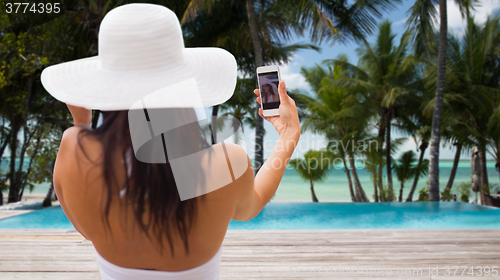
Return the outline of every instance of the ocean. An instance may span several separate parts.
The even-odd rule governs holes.
[[[343,169],[332,169],[325,180],[314,184],[315,193],[319,201],[351,201],[347,177]],[[273,200],[293,200],[312,201],[310,187],[310,183],[300,178],[293,169],[288,167]],[[471,175],[470,160],[460,161],[454,181],[454,186],[452,187],[451,194],[457,194],[458,199],[460,196],[456,188],[456,186],[462,182],[471,182]],[[368,198],[373,202],[374,186],[369,174],[366,169],[357,169],[360,182]],[[439,165],[440,169],[439,179],[441,191],[445,188],[448,181],[453,163],[452,161],[440,161]],[[487,166],[488,178],[490,184],[499,184],[499,178],[498,173],[495,169],[495,161],[488,161]],[[419,181],[412,200],[418,199],[418,191],[427,186],[428,176],[422,176]],[[393,179],[393,185],[396,196],[398,198],[400,187],[400,183],[395,175],[392,171]],[[406,182],[403,191],[403,199],[405,200],[410,190],[413,183],[413,179]],[[385,169],[384,168],[384,183],[387,183]],[[471,200],[474,193],[471,190]]]
[[[314,187],[318,201],[351,201],[348,185],[347,177],[343,169],[331,169],[328,175],[324,181],[314,183]],[[293,169],[287,168],[277,191],[272,201],[312,201],[309,181],[301,179]],[[461,197],[455,187],[462,182],[471,182],[471,177],[470,160],[462,160],[459,164],[451,193]],[[357,169],[360,182],[369,199],[373,201],[374,190],[370,175],[365,169]],[[440,187],[442,191],[447,184],[453,162],[448,160],[442,160],[439,165],[440,167]],[[495,169],[495,161],[487,161],[487,168],[489,183],[500,191],[500,182],[498,173]],[[427,185],[428,176],[423,176],[420,179],[414,194],[413,200],[418,199],[418,192]],[[51,183],[36,184],[33,193],[46,193]],[[408,193],[414,181],[410,179],[405,185],[403,192],[403,199],[406,199]],[[399,195],[400,184],[393,171],[393,183],[396,196]],[[0,167],[1,173],[5,172],[7,165],[7,161],[3,159]],[[386,184],[386,176],[384,171],[384,181]],[[473,199],[473,193],[471,192],[471,199]]]

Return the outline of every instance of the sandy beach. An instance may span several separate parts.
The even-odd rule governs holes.
[[[21,201],[28,201],[43,202],[44,198],[45,198],[46,194],[38,193],[24,193]],[[4,192],[3,195],[3,205],[7,204],[8,197],[8,193]],[[59,201],[52,201],[53,205],[59,205]]]

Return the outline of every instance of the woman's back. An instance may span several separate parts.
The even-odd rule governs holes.
[[[75,127],[66,131],[63,138],[58,156],[54,173],[55,187],[65,213],[76,228],[87,238],[92,241],[99,255],[108,261],[121,267],[170,271],[179,271],[189,269],[203,264],[212,259],[220,248],[230,221],[238,215],[237,210],[239,199],[253,187],[253,170],[244,150],[236,145],[225,144],[229,154],[235,159],[248,162],[248,168],[246,172],[232,183],[209,193],[197,198],[196,217],[188,236],[190,254],[186,255],[182,240],[178,232],[172,229],[175,257],[171,256],[169,244],[165,238],[163,242],[163,256],[160,252],[160,245],[152,231],[150,240],[136,222],[132,207],[127,207],[126,215],[120,203],[120,189],[112,189],[113,197],[110,205],[109,220],[111,231],[106,231],[105,225],[102,221],[107,189],[103,175],[102,157],[103,151],[101,143],[91,137],[85,137],[81,139],[82,147],[90,158],[98,164],[92,163],[87,159],[78,146],[77,135],[82,128]],[[125,181],[126,173],[124,168],[119,168],[123,158],[116,154],[115,167],[119,185]],[[225,162],[219,160],[211,163],[217,168],[228,168],[229,159]],[[150,213],[146,209],[144,217],[145,224],[148,220]]]

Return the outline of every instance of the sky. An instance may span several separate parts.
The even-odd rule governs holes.
[[[304,50],[298,51],[293,57],[289,64],[279,65],[280,69],[281,79],[286,83],[288,91],[295,88],[305,90],[311,92],[304,78],[300,73],[301,67],[311,67],[317,64],[321,64],[323,60],[335,58],[340,54],[346,54],[351,63],[356,64],[357,62],[356,48],[359,46],[355,43],[345,44],[332,44],[330,42],[319,45],[322,51]],[[403,3],[398,5],[395,10],[385,13],[383,19],[388,19],[392,24],[392,31],[396,34],[395,43],[399,42],[401,36],[404,32],[408,9],[413,5],[415,1],[403,1]],[[292,157],[300,157],[309,149],[320,149],[325,147],[325,142],[323,137],[307,132],[302,134],[298,145]],[[465,22],[462,18],[458,9],[453,0],[448,0],[447,4],[449,32],[459,36],[463,33],[463,29]],[[489,15],[500,11],[500,0],[480,0],[480,7],[478,7],[470,14],[474,16],[476,23],[483,23]],[[264,121],[266,131],[264,147],[264,158],[267,158],[271,152],[278,135],[270,123]],[[252,129],[245,129],[246,149],[251,159],[254,155],[253,144],[254,135]],[[401,153],[409,150],[413,150],[418,154],[415,142],[410,138],[400,149],[395,155],[397,159]],[[440,159],[453,159],[456,151],[452,148],[440,146]],[[310,39],[306,37],[294,37],[291,41],[286,43],[310,43]],[[374,34],[366,39],[369,42],[374,42],[376,35],[376,31]],[[460,159],[470,159],[470,154],[462,154]],[[404,137],[393,130],[392,137]],[[429,158],[429,148],[425,154],[425,158]],[[487,159],[491,159],[490,154]]]

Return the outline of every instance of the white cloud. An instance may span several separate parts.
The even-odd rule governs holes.
[[[394,23],[397,27],[397,25],[405,24],[407,22],[408,18],[409,17],[406,17]]]
[[[279,65],[281,80],[285,81],[288,90],[294,89],[296,88],[307,89],[308,87],[307,83],[305,79],[296,68],[292,67],[293,61],[293,60],[298,59],[300,58],[298,56],[297,58],[293,58],[292,62],[288,64],[280,65]]]
[[[448,29],[453,33],[459,35],[463,34],[464,29],[466,25],[466,20],[462,18],[459,7],[456,5],[454,0],[447,0],[447,9],[448,25]],[[485,22],[488,16],[496,10],[500,8],[500,0],[481,0],[478,7],[475,8],[475,10],[471,11],[471,16],[473,16],[477,24],[481,24]],[[436,8],[439,10],[439,7]]]

